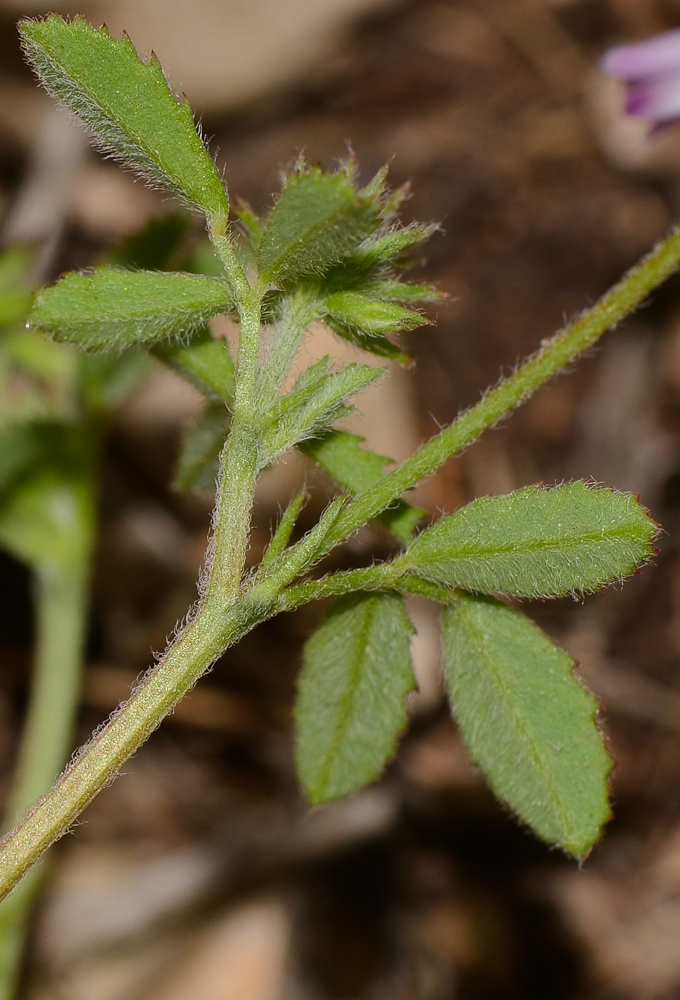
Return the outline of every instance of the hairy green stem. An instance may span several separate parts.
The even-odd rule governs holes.
[[[528,399],[534,392],[591,346],[607,331],[643,302],[649,293],[675,271],[680,263],[680,229],[676,228],[655,249],[630,271],[591,308],[583,312],[577,320],[543,343],[540,349],[507,378],[503,380],[477,403],[431,439],[402,464],[348,504],[329,533],[319,556],[323,555],[384,510],[394,500],[431,475],[450,458],[464,450],[483,433]]]
[[[28,806],[46,792],[64,765],[70,749],[75,715],[78,703],[86,622],[88,565],[81,567],[81,571],[66,571],[50,566],[37,569],[35,591],[37,644],[28,711],[22,736],[17,770],[6,811],[5,828],[12,826]],[[42,881],[43,865],[35,868],[10,897],[0,905],[0,1000],[10,1000],[15,994],[31,908]]]
[[[106,785],[204,671],[230,646],[267,617],[315,598],[350,590],[389,587],[423,592],[422,587],[389,563],[285,589],[290,580],[283,570],[280,581],[264,578],[243,595],[240,588],[257,467],[258,414],[256,386],[261,289],[250,289],[225,243],[221,255],[229,272],[243,323],[236,382],[234,424],[223,458],[207,588],[193,619],[119,712],[87,745],[53,788],[3,842],[0,854],[0,898],[6,894],[55,839],[63,834],[102,787]],[[465,414],[420,449],[409,460],[340,510],[319,545],[309,540],[309,560],[294,567],[297,574],[304,571],[321,556],[479,436],[598,339],[605,330],[619,321],[676,268],[680,260],[680,232],[674,232],[595,306],[544,345],[539,352]],[[428,591],[436,599],[447,599],[444,588],[438,596]]]
[[[279,611],[291,611],[311,601],[349,594],[358,591],[391,590],[418,595],[443,604],[450,604],[456,591],[418,578],[403,571],[397,562],[386,562],[365,568],[337,572],[318,579],[287,587],[280,596],[278,606]]]
[[[4,896],[59,835],[65,832],[101,787],[107,784],[193,684],[230,645],[261,620],[262,608],[254,605],[252,597],[237,601],[248,542],[251,509],[258,468],[258,443],[255,393],[260,327],[260,297],[248,290],[239,304],[242,319],[232,431],[223,452],[218,497],[210,549],[206,590],[195,614],[160,661],[114,717],[81,752],[51,790],[2,843],[0,854],[0,899]]]
[[[4,897],[22,876],[40,857],[53,841],[67,830],[101,788],[111,781],[119,769],[136,751],[195,682],[226,649],[267,616],[269,612],[247,596],[217,605],[204,602],[163,658],[147,675],[126,703],[80,752],[48,794],[38,802],[22,821],[3,841],[0,853],[0,898]]]
[[[234,414],[230,433],[222,453],[208,569],[208,600],[214,601],[239,592],[246,554],[250,529],[250,518],[257,478],[260,446],[259,413],[256,396],[260,334],[260,300],[254,293],[249,293],[240,305],[241,327],[235,385]]]

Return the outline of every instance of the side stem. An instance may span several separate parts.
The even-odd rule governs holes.
[[[431,475],[450,458],[464,450],[483,433],[528,399],[535,391],[591,346],[607,331],[643,302],[650,292],[674,272],[680,263],[680,228],[676,228],[656,248],[631,270],[591,308],[587,310],[574,322],[551,338],[543,342],[541,348],[512,374],[483,396],[481,400],[431,439],[401,465],[355,499],[344,509],[326,538],[319,558],[384,510],[394,500]]]

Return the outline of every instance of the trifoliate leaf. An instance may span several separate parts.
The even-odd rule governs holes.
[[[171,92],[158,59],[152,54],[150,63],[144,64],[127,35],[116,41],[105,28],[95,29],[81,16],[68,23],[52,13],[44,20],[22,20],[19,27],[25,54],[46,88],[88,127],[100,148],[129,164],[153,184],[168,188],[205,214],[214,229],[221,234],[226,226],[228,210],[226,194],[212,160],[196,130],[189,104],[185,99],[180,104]]]
[[[402,559],[412,573],[432,581],[487,593],[503,593],[526,597],[556,597],[572,593],[591,592],[634,572],[652,553],[657,526],[634,496],[609,489],[594,488],[581,480],[553,488],[530,486],[505,496],[479,498],[458,511],[441,519],[420,534]]]
[[[361,198],[345,173],[325,174],[318,168],[303,167],[290,176],[272,211],[260,240],[257,255],[258,268],[261,278],[269,283],[289,282],[307,275],[320,275],[353,251],[379,225],[379,210],[371,200]]]
[[[331,479],[354,496],[368,489],[382,478],[385,466],[394,463],[391,458],[376,454],[363,446],[364,439],[360,436],[333,429],[324,435],[298,444],[298,448],[318,465]],[[416,525],[425,516],[425,511],[399,499],[379,515],[379,519],[398,541],[405,545],[411,541]]]
[[[318,803],[342,797],[376,779],[395,752],[397,741],[407,722],[405,698],[415,685],[410,656],[410,644],[413,628],[400,597],[393,594],[356,594],[338,600],[331,608],[323,624],[306,644],[295,715],[297,730],[296,766],[309,802]]]
[[[178,273],[139,271],[102,267],[92,272],[67,274],[55,285],[42,291],[37,295],[30,319],[30,326],[52,336],[55,340],[70,342],[89,350],[115,350],[143,344],[148,346],[167,339],[187,337],[193,331],[202,327],[209,318],[230,308],[231,303],[224,284],[216,278]]]
[[[177,489],[184,490],[209,491],[215,488],[219,464],[219,456],[227,436],[229,427],[229,415],[223,403],[210,403],[204,412],[187,433],[180,454],[174,484]]]
[[[460,593],[444,614],[443,641],[444,672],[453,713],[460,727],[471,759],[483,769],[494,792],[542,839],[578,857],[588,854],[610,816],[607,781],[611,763],[596,723],[597,704],[574,676],[574,661],[523,614],[493,599]]]

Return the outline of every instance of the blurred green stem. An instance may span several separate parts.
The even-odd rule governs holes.
[[[71,748],[74,720],[79,698],[88,597],[87,588],[89,566],[62,568],[53,565],[38,568],[35,578],[36,645],[34,674],[16,773],[3,823],[5,829],[11,828],[30,805],[47,791],[62,769]],[[0,1000],[11,1000],[16,992],[32,906],[44,877],[45,861],[33,869],[9,897],[0,904]]]

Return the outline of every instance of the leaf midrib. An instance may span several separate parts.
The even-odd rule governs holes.
[[[524,737],[528,746],[532,761],[541,775],[547,797],[552,801],[563,828],[572,832],[578,830],[578,824],[574,824],[574,818],[563,798],[554,793],[550,776],[552,772],[548,764],[546,755],[540,752],[540,747],[528,728],[522,713],[516,710],[510,714],[516,721],[516,727]],[[474,617],[468,614],[468,623],[471,633],[477,637],[481,657],[496,687],[500,692],[500,699],[511,709],[515,708],[517,699],[513,697],[511,689],[504,681],[503,672],[497,669],[488,649],[487,634],[475,624]]]
[[[589,532],[581,534],[576,537],[567,535],[557,538],[541,539],[523,544],[509,543],[493,545],[473,542],[464,542],[462,546],[452,550],[443,549],[442,556],[432,561],[439,562],[443,559],[464,559],[471,562],[476,555],[481,557],[517,553],[525,553],[535,551],[562,550],[562,551],[579,547],[587,543],[631,537],[634,533],[632,525],[608,529],[604,532]],[[635,533],[636,541],[639,536]]]
[[[357,639],[349,673],[350,677],[346,692],[340,700],[337,715],[337,723],[334,730],[334,734],[325,758],[324,765],[320,772],[318,787],[326,793],[331,770],[342,746],[353,710],[354,702],[361,678],[361,668],[362,660],[379,606],[377,601],[372,598],[365,603],[365,617],[360,629],[355,629],[354,635]]]

